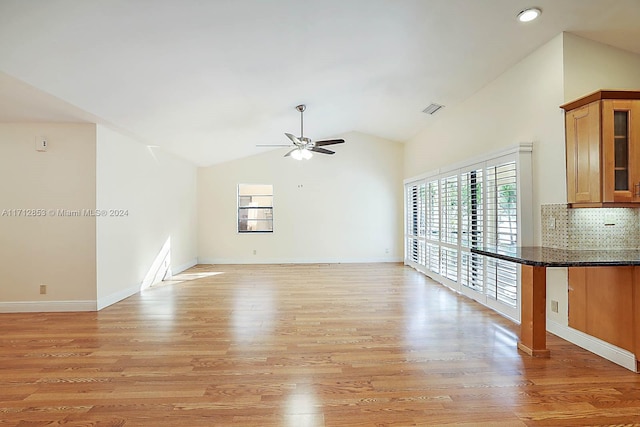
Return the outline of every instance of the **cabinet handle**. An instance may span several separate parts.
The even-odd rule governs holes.
[[[640,182],[636,183],[634,183],[634,197],[640,197]]]

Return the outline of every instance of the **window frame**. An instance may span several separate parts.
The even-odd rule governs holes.
[[[273,184],[254,184],[238,183],[236,187],[236,234],[268,234],[274,232],[274,219],[273,215],[274,205],[274,189]],[[255,229],[256,230],[250,229],[242,230],[241,225],[242,211],[249,212],[253,210],[261,210],[268,211],[270,218],[264,219],[252,219],[247,221],[265,222],[271,225],[270,229],[265,230]],[[270,198],[270,206],[265,205],[249,206],[242,206],[241,197],[251,197]],[[270,194],[241,194],[241,186],[252,187],[270,187]]]

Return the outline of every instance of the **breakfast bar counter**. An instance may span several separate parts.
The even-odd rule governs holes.
[[[640,250],[571,250],[534,246],[536,247],[485,247],[481,249],[471,249],[472,253],[509,261],[521,264],[521,333],[518,348],[530,355],[536,357],[549,357],[550,353],[546,346],[546,267],[611,267],[640,266]]]

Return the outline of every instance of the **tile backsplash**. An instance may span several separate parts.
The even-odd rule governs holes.
[[[590,208],[570,209],[564,204],[542,205],[542,246],[571,249],[596,249],[600,248],[615,249],[634,249],[640,247],[640,216],[639,209],[629,208]]]
[[[542,246],[556,248],[568,249],[569,210],[566,205],[553,204],[551,205],[542,205]]]

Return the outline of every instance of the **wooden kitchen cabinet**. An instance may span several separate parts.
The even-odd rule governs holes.
[[[565,130],[568,202],[571,207],[640,206],[640,91],[608,91],[602,90],[561,106],[565,111]]]
[[[640,289],[640,267],[626,266],[614,267],[569,267],[569,296],[568,300],[569,316],[569,326],[583,332],[636,354],[636,359],[640,358],[640,353],[636,351],[636,332],[640,332],[640,323],[636,322],[636,317],[640,317],[640,311],[636,315],[635,304],[636,289]]]

